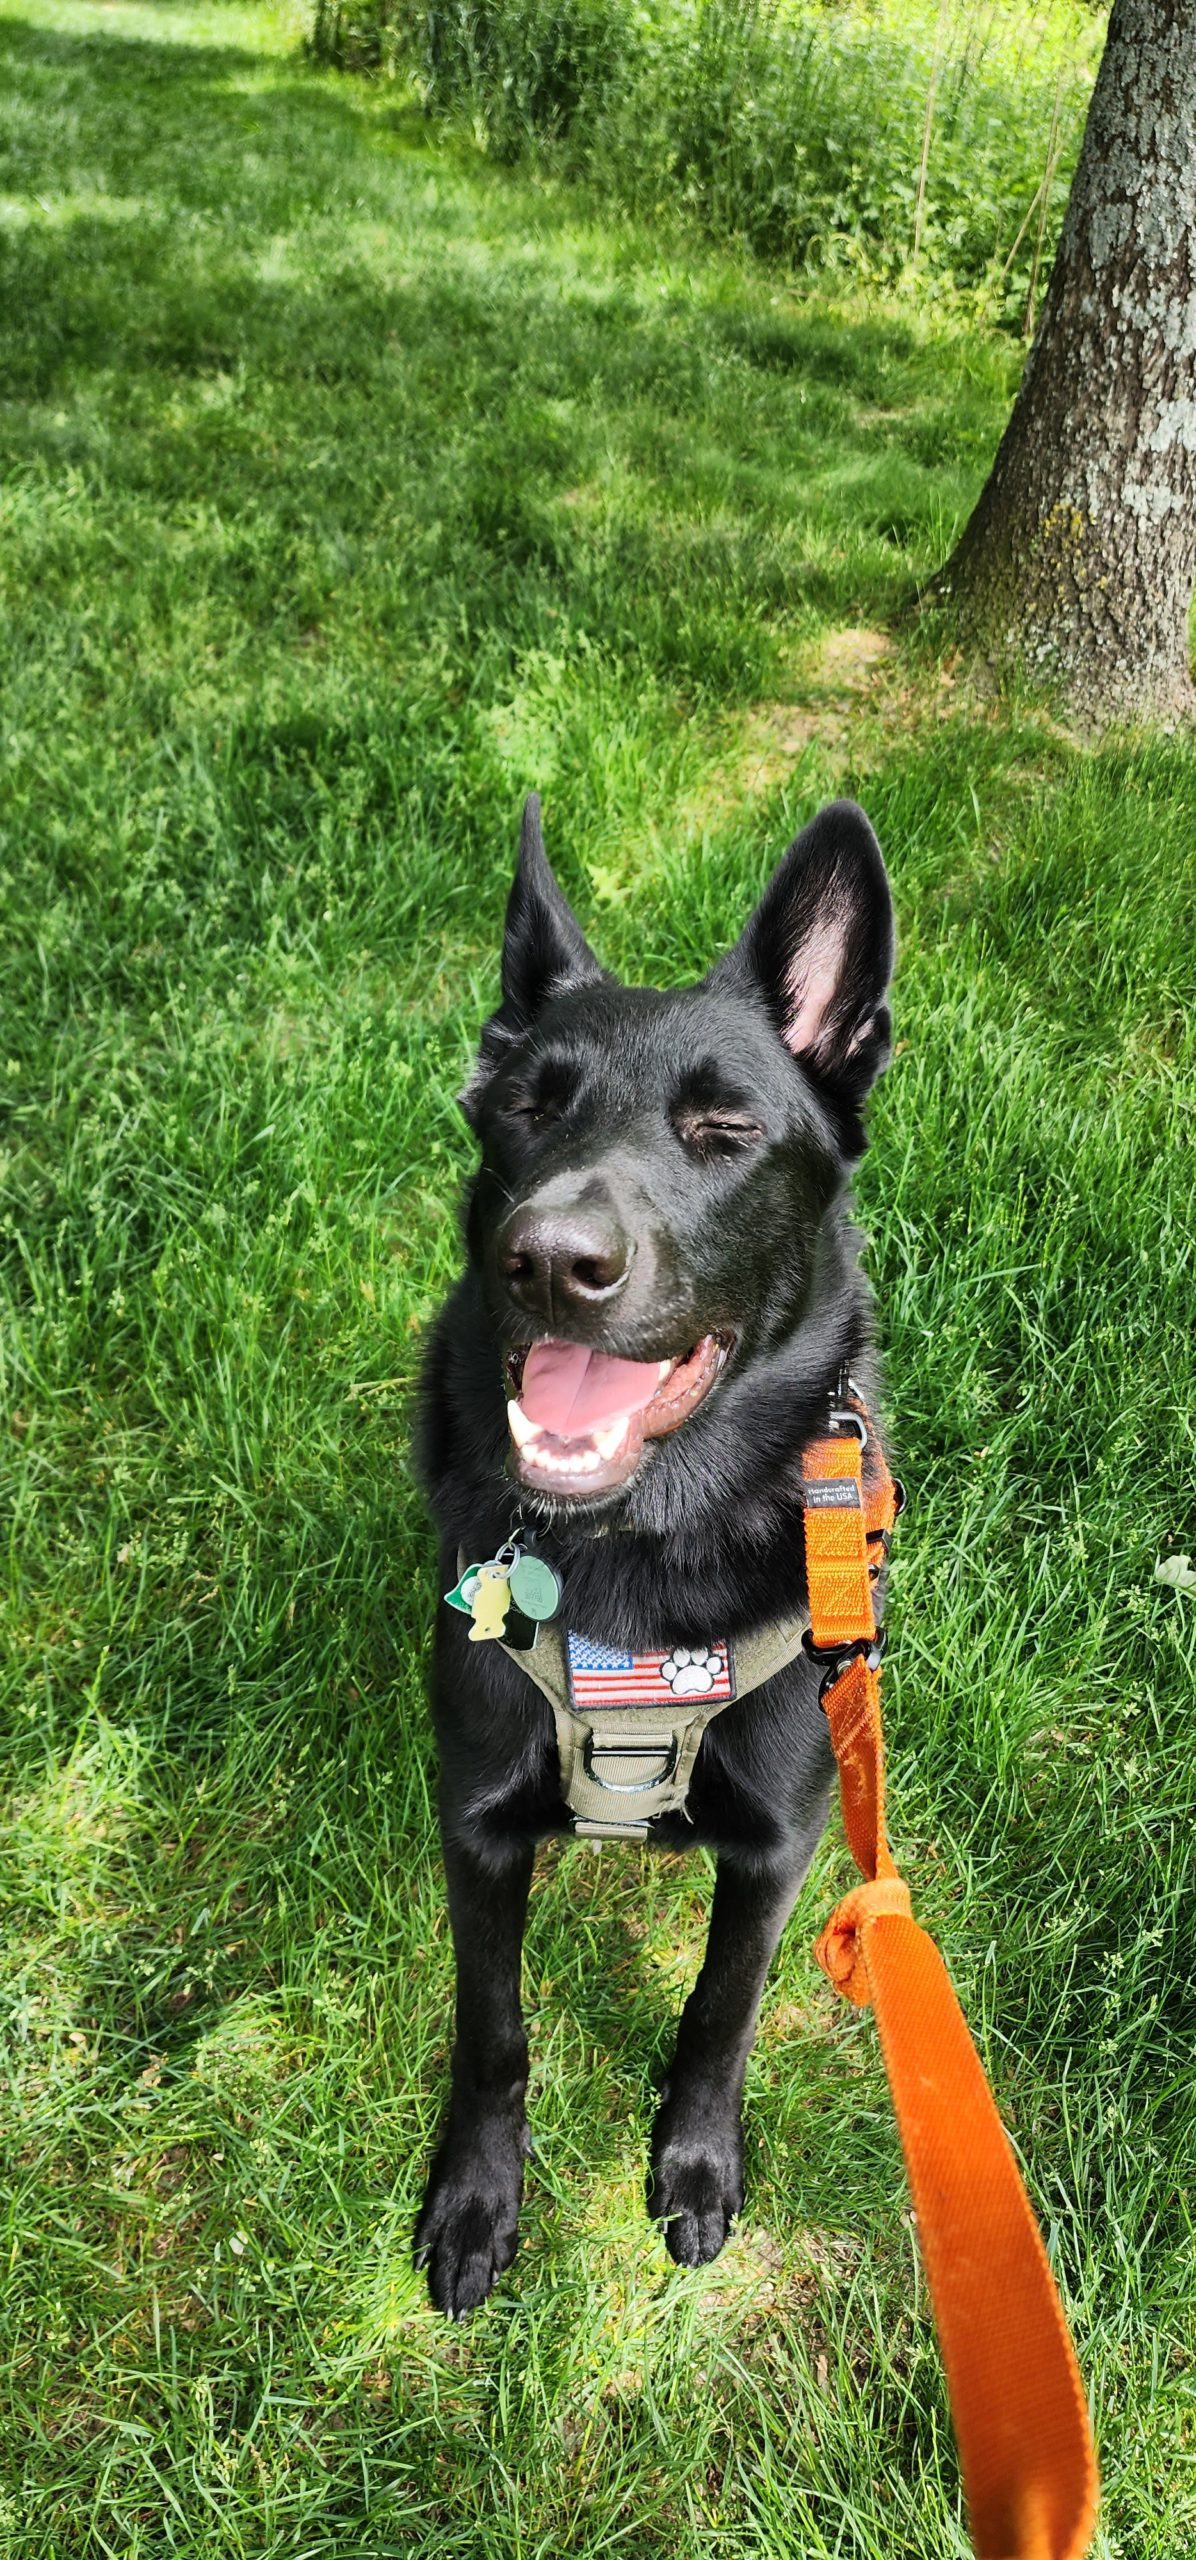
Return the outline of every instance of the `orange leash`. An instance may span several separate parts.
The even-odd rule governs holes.
[[[1098,2476],[1084,2393],[1071,2341],[1035,2218],[981,2065],[938,1948],[912,1917],[909,1890],[894,1866],[885,1835],[880,1663],[871,1581],[899,1510],[896,1487],[855,1394],[835,1405],[829,1433],[804,1451],[806,1556],[811,1620],[809,1650],[827,1662],[822,1697],[838,1762],[845,1832],[864,1881],[844,1898],[821,1933],[814,1953],[833,1984],[855,2003],[873,2005],[904,2154],[946,2373],[975,2551],[981,2560],[1083,2560],[1094,2529]]]

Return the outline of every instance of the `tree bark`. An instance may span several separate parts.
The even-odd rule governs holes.
[[[961,627],[1003,660],[1016,659],[1058,685],[1075,713],[1092,725],[1120,719],[1174,725],[1196,715],[1187,626],[1196,576],[1196,0],[1115,0],[1054,270],[1023,380],[988,482],[938,586],[954,602]]]

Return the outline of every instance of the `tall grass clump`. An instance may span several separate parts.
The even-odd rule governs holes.
[[[465,123],[486,153],[505,162],[529,156],[559,174],[586,177],[635,215],[686,214],[712,237],[737,240],[768,259],[889,283],[909,270],[974,295],[1007,325],[1026,325],[1061,223],[1103,34],[1104,13],[1068,0],[908,0],[670,0],[653,8],[621,0],[318,0],[312,45],[320,58],[409,78],[430,115]]]

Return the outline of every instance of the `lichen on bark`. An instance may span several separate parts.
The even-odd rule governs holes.
[[[1196,717],[1188,621],[1196,578],[1196,0],[1115,0],[1056,262],[1020,389],[985,490],[936,587],[953,605],[958,625],[999,660],[1019,661],[1056,684],[1077,714],[1093,726],[1124,719],[1173,724]]]

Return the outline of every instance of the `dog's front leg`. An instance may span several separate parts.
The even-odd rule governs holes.
[[[457,1970],[456,2030],[452,2062],[452,2091],[447,2124],[430,2173],[416,2233],[416,2263],[426,2267],[431,2295],[438,2308],[457,2318],[483,2301],[513,2257],[528,2140],[524,2105],[528,2057],[520,2000],[521,1945],[534,1852],[524,1841],[472,1850],[445,1835],[444,1857]]]
[[[682,2265],[699,2266],[718,2255],[743,2201],[742,2089],[760,2000],[771,1959],[805,1873],[814,1841],[808,1840],[796,1854],[750,1870],[719,1857],[704,1964],[681,2016],[675,2055],[653,2131],[649,2210],[662,2223],[669,2253]]]

